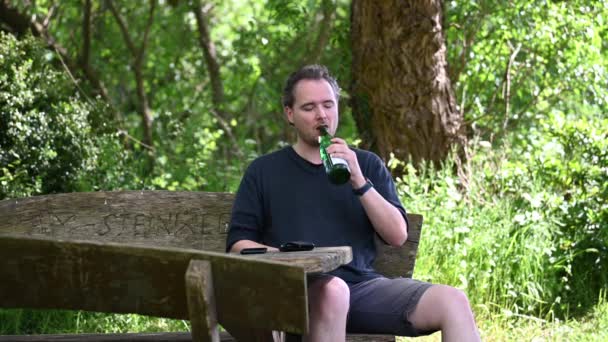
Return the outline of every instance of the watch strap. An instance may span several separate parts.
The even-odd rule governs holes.
[[[363,195],[373,187],[373,183],[368,179],[366,177],[366,182],[362,187],[357,189],[353,189],[354,194],[358,195],[356,196],[361,196]]]

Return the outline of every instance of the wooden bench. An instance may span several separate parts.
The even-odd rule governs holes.
[[[188,271],[187,259],[205,259],[202,255],[211,255],[215,258],[241,258],[223,254],[234,195],[229,193],[148,191],[119,191],[113,192],[75,193],[50,195],[0,201],[0,235],[6,235],[7,239],[18,237],[33,237],[32,241],[43,241],[58,243],[63,240],[95,243],[101,246],[130,246],[135,256],[142,249],[170,250],[179,254],[179,250],[185,250],[178,270],[184,274]],[[393,248],[377,240],[378,255],[374,266],[381,273],[390,277],[400,276],[411,277],[413,272],[422,223],[422,215],[408,214],[410,223],[408,240],[403,247]],[[131,312],[163,317],[187,319],[192,318],[182,297],[180,313],[170,314],[158,311],[142,311],[135,305],[126,305],[118,311],[104,307],[103,303],[115,302],[114,298],[91,293],[90,300],[100,305],[74,308],[105,312]],[[102,341],[135,340],[142,341],[179,340],[190,340],[190,333],[166,333],[168,334],[86,335],[88,340]],[[243,272],[244,277],[221,281],[218,277],[222,272],[213,270],[213,281],[217,303],[221,300],[217,294],[252,289],[242,282],[242,278],[256,279],[255,272]],[[365,335],[348,335],[348,341],[395,341],[395,336]],[[73,341],[73,337],[62,335],[25,336],[20,340]],[[247,310],[243,310],[244,305],[236,306],[233,312],[254,317],[259,308],[269,306],[253,303],[247,303]],[[50,307],[37,302],[9,303],[1,297],[0,307]],[[141,278],[136,288],[157,287],[161,285],[148,278]],[[224,302],[217,312],[227,316],[230,305]],[[57,294],[68,290],[54,282],[51,287],[57,287]],[[286,331],[302,332],[300,327],[292,324]],[[258,283],[259,287],[272,292],[273,286]],[[224,334],[221,340],[230,340],[230,336]],[[279,300],[275,312],[281,312]],[[259,329],[267,327],[260,321]],[[160,279],[164,285],[170,281]],[[197,332],[193,323],[193,334]],[[289,284],[297,289],[299,285]]]

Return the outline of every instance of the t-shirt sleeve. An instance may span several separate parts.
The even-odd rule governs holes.
[[[369,178],[377,192],[383,196],[386,200],[397,208],[403,217],[406,223],[409,232],[409,223],[405,209],[399,199],[395,185],[392,176],[382,160],[374,153],[369,153],[369,160],[363,172],[365,177]]]
[[[239,186],[233,206],[231,220],[226,242],[226,253],[230,250],[233,244],[241,240],[250,240],[260,242],[261,238],[261,230],[263,226],[263,202],[260,181],[255,162],[249,166],[244,175]]]

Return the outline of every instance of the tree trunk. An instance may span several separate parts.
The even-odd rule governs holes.
[[[353,52],[351,92],[353,113],[363,142],[362,146],[376,152],[387,161],[392,151],[399,160],[411,159],[415,166],[424,160],[431,161],[437,165],[444,159],[454,144],[463,144],[466,140],[462,115],[457,108],[447,68],[445,38],[442,29],[442,1],[438,0],[353,0],[351,11],[351,39]]]

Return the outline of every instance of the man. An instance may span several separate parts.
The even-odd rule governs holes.
[[[350,245],[353,250],[353,262],[330,273],[311,280],[308,285],[310,321],[308,336],[304,336],[305,341],[344,341],[346,331],[353,333],[381,333],[410,336],[416,336],[441,330],[444,341],[478,341],[479,337],[467,297],[461,291],[448,286],[431,284],[405,278],[387,279],[376,273],[371,266],[375,257],[374,235],[379,235],[387,244],[401,246],[407,239],[407,219],[389,172],[377,155],[367,151],[351,148],[341,138],[334,138],[327,151],[331,156],[347,160],[351,173],[350,181],[342,185],[333,185],[328,180],[319,153],[319,128],[324,125],[331,135],[335,134],[339,121],[338,110],[339,88],[336,81],[322,65],[306,66],[291,74],[286,83],[283,95],[283,105],[287,120],[297,131],[297,140],[295,144],[256,159],[248,168],[241,182],[234,205],[226,249],[236,252],[246,248],[267,246],[272,251],[285,242],[298,240],[311,241],[317,246]]]

